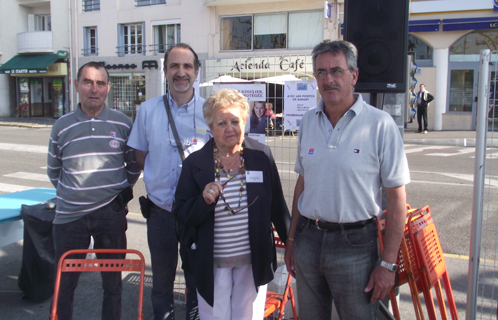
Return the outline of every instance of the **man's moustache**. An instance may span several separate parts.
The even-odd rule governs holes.
[[[186,80],[190,81],[190,78],[187,76],[182,77],[178,76],[174,76],[173,79],[174,80]]]
[[[341,88],[337,85],[323,85],[322,88],[324,90],[331,89],[335,89],[339,90]]]

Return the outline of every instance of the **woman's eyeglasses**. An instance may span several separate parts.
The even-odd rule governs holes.
[[[256,197],[251,203],[246,206],[237,208],[238,209],[234,209],[227,203],[225,198],[223,194],[220,193],[220,197],[223,201],[225,204],[225,210],[227,210],[228,211],[230,215],[234,215],[239,212],[249,207],[255,203],[259,196],[256,196]],[[228,183],[229,182],[237,177],[239,175],[235,175],[231,177],[222,184],[222,187],[225,188]]]

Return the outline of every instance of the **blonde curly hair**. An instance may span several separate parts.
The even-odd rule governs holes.
[[[249,115],[249,105],[246,97],[234,89],[225,88],[225,89],[218,90],[211,94],[205,102],[203,106],[203,115],[206,122],[211,129],[214,120],[213,117],[213,112],[235,106],[239,108],[243,122],[246,123]]]

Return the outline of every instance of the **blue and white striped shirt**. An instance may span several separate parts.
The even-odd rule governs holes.
[[[140,169],[135,161],[134,150],[127,146],[127,140],[131,130],[132,122],[127,116],[106,106],[98,116],[90,117],[83,112],[78,105],[75,111],[65,115],[58,119],[53,126],[49,143],[47,162],[47,173],[52,183],[57,190],[57,206],[54,224],[60,224],[72,222],[91,212],[108,204],[124,189],[135,184],[140,174]]]

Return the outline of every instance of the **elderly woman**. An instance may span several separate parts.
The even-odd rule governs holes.
[[[283,193],[277,168],[269,148],[250,138],[244,138],[244,129],[249,113],[249,107],[245,97],[233,89],[222,89],[212,94],[203,106],[204,117],[211,130],[213,137],[201,150],[193,153],[184,161],[175,197],[175,206],[173,210],[180,224],[186,228],[181,240],[182,245],[188,247],[189,262],[188,267],[195,277],[199,304],[199,313],[201,320],[210,319],[263,319],[266,284],[272,280],[276,265],[276,255],[272,227],[272,222],[281,239],[286,242],[290,217]]]

